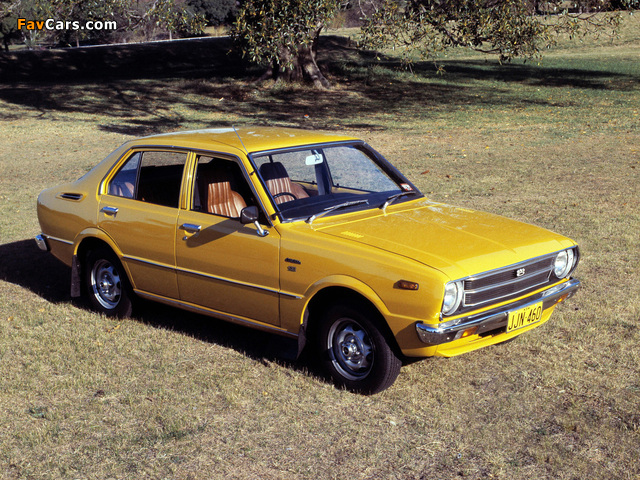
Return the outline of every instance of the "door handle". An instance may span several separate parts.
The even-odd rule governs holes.
[[[118,208],[109,206],[105,206],[100,210],[104,213],[108,215],[114,216],[117,214],[118,210]]]
[[[198,234],[201,230],[201,225],[198,225],[187,223],[180,225],[180,228],[184,230],[188,233],[190,233],[194,235]]]

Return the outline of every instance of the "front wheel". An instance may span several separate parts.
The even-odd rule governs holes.
[[[110,316],[121,317],[127,317],[131,315],[132,309],[131,291],[126,274],[117,257],[109,250],[101,248],[90,252],[86,258],[86,265],[84,273],[85,289],[91,306],[96,310]]]
[[[320,350],[322,366],[337,384],[357,393],[372,394],[385,390],[393,384],[399,374],[402,363],[390,347],[387,340],[374,321],[367,317],[366,311],[349,305],[337,305],[327,311],[320,326],[317,342]]]

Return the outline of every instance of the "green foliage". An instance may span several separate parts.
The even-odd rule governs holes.
[[[248,0],[241,7],[231,33],[233,39],[243,56],[255,63],[275,65],[284,70],[295,68],[295,59],[300,51],[310,48],[321,30],[343,5],[343,0]]]
[[[621,14],[604,13],[617,6],[632,9],[640,6],[640,0],[578,0],[570,2],[563,0],[377,0],[367,5],[374,11],[368,15],[361,9],[366,18],[361,31],[361,46],[378,50],[389,47],[400,47],[404,53],[403,58],[408,64],[418,51],[423,57],[434,57],[450,47],[462,47],[498,55],[501,61],[508,61],[516,57],[531,58],[540,56],[542,51],[552,45],[561,33],[570,37],[602,34],[615,35],[621,23]],[[300,57],[313,46],[320,31],[339,10],[348,6],[343,0],[288,0],[280,3],[275,0],[248,0],[242,5],[232,31],[232,37],[243,56],[254,63],[271,65],[274,70],[299,70]]]
[[[184,5],[178,6],[175,0],[155,0],[143,18],[159,27],[163,28],[171,33],[178,33],[184,36],[192,36],[202,34],[207,21],[203,15],[184,8]]]
[[[208,23],[212,25],[217,25],[230,23],[235,19],[238,10],[236,0],[188,0],[187,3],[194,12],[200,14],[205,17]]]
[[[367,20],[362,28],[361,43],[365,47],[377,49],[391,46],[404,48],[406,61],[416,51],[427,57],[433,57],[448,47],[465,47],[482,52],[498,54],[501,60],[509,60],[516,57],[532,58],[539,55],[543,49],[553,44],[557,35],[563,33],[571,36],[606,33],[614,35],[620,23],[620,14],[604,15],[599,13],[608,10],[612,5],[608,0],[587,0],[568,2],[561,0],[531,1],[513,0],[411,0],[404,2],[385,0]],[[637,8],[640,0],[619,0],[628,8]]]
[[[13,40],[20,38],[29,46],[31,46],[44,36],[43,32],[35,30],[24,32],[20,32],[17,28],[17,20],[19,17],[26,18],[45,18],[50,17],[53,11],[49,2],[45,2],[38,0],[2,0],[0,3],[0,34],[6,49]]]
[[[14,36],[17,36],[17,16],[16,12],[19,1],[4,0],[0,0],[0,37],[7,51],[9,44]]]
[[[44,17],[64,21],[77,21],[83,24],[89,21],[101,21],[119,19],[119,28],[123,26],[122,19],[128,17],[127,12],[128,2],[123,0],[35,0],[41,10],[48,12]],[[112,32],[108,30],[73,30],[65,29],[45,32],[50,42],[60,44],[70,44],[84,40],[99,41],[107,41]],[[30,17],[37,19],[43,19],[43,14]]]
[[[464,46],[488,52],[497,53],[503,58],[530,55],[538,50],[540,41],[544,41],[546,31],[538,21],[529,15],[528,5],[520,0],[504,0],[493,2],[482,0],[439,1],[435,0],[415,0],[403,5],[391,0],[387,0],[364,25],[362,31],[362,44],[372,48],[381,48],[389,44],[404,46],[407,51],[418,48],[430,53],[437,52],[451,46]]]
[[[206,21],[203,15],[195,12],[186,5],[184,0],[157,0],[142,2],[129,0],[0,0],[0,33],[13,39],[21,36],[25,43],[30,47],[42,42],[67,45],[84,41],[101,42],[119,41],[122,35],[145,31],[148,37],[157,30],[167,31],[170,35],[177,34],[184,36],[203,34]],[[85,25],[88,21],[99,22],[116,21],[117,30],[78,29],[68,28],[57,30],[28,30],[16,31],[17,17],[42,21],[51,18],[57,21],[68,22],[76,22],[80,25]]]

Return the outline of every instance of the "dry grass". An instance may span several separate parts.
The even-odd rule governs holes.
[[[375,64],[336,45],[329,69],[337,89],[322,94],[303,88],[248,85],[241,79],[192,74],[183,78],[144,76],[100,82],[75,77],[58,83],[13,83],[0,86],[1,149],[0,178],[0,479],[238,478],[479,479],[636,479],[640,477],[640,275],[640,213],[640,73],[636,27],[615,45],[556,50],[540,65],[502,66],[476,58],[446,61],[447,76],[437,76],[430,65],[418,65],[415,77],[398,70],[391,56]],[[510,343],[447,360],[429,359],[405,367],[393,388],[369,399],[334,389],[307,371],[304,362],[290,361],[293,346],[287,341],[182,312],[147,304],[136,319],[117,322],[90,312],[68,299],[69,271],[37,250],[31,239],[38,231],[34,201],[40,189],[79,176],[128,137],[152,132],[235,124],[264,123],[349,131],[378,148],[434,199],[514,217],[564,233],[580,242],[583,257],[578,274],[585,288],[567,304],[559,307],[550,323]]]

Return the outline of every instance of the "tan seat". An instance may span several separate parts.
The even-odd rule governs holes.
[[[277,204],[283,203],[297,199],[305,198],[309,197],[308,193],[299,185],[291,181],[285,168],[281,162],[270,162],[260,166],[259,170],[262,177],[266,183],[266,186]]]
[[[119,183],[115,181],[110,184],[108,194],[128,198],[133,198],[134,191],[134,187],[132,183],[127,181],[128,182]]]
[[[226,168],[222,168],[210,165],[200,165],[198,168],[198,186],[200,194],[201,205],[206,208],[206,212],[218,215],[235,218],[240,217],[241,210],[247,206],[245,201],[241,195],[232,189],[231,181],[232,177]]]

